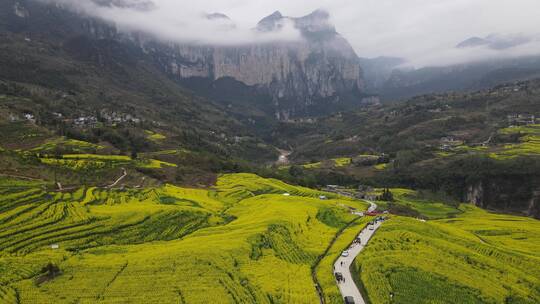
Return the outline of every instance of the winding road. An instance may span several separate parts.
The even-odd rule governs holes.
[[[358,255],[364,248],[368,242],[380,226],[382,222],[378,222],[373,226],[373,230],[370,230],[370,225],[363,229],[358,236],[360,240],[360,244],[353,243],[349,248],[347,257],[340,256],[334,264],[334,273],[341,273],[344,279],[344,281],[337,283],[343,298],[348,297],[353,297],[355,304],[366,304],[361,294],[352,277],[350,270],[350,266]],[[375,211],[377,207],[376,203],[370,202],[370,206],[367,212]]]

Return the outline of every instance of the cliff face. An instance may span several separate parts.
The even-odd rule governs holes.
[[[534,191],[532,196],[529,202],[528,211],[527,211],[529,215],[534,217],[540,219],[540,189],[536,189],[538,190]]]
[[[520,213],[540,219],[540,191],[537,187],[539,181],[535,178],[525,177],[515,177],[511,179],[497,178],[492,178],[469,184],[465,192],[465,201],[481,208],[490,209]]]
[[[152,47],[148,44],[143,44],[144,47],[158,53],[155,57],[159,59],[159,65],[171,75],[180,79],[203,78],[213,81],[229,77],[270,96],[278,118],[287,118],[302,113],[304,109],[322,102],[345,103],[343,96],[360,96],[363,87],[362,74],[358,58],[349,43],[335,31],[328,21],[329,16],[325,12],[318,11],[301,18],[283,17],[278,11],[260,21],[255,30],[262,33],[280,30],[285,22],[292,22],[302,35],[301,40],[285,42],[271,42],[239,46],[180,45],[175,44],[164,47]]]

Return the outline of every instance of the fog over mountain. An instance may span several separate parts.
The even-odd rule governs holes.
[[[265,41],[300,39],[301,36],[291,23],[285,22],[279,32],[258,33],[253,30],[259,20],[277,10],[287,16],[303,16],[319,8],[327,10],[336,29],[350,42],[360,57],[388,56],[406,58],[406,65],[417,67],[450,65],[488,59],[508,58],[540,54],[539,21],[536,14],[540,9],[540,2],[533,0],[436,0],[413,0],[409,1],[391,0],[301,0],[297,1],[235,0],[222,1],[212,0],[189,1],[179,0],[39,0],[70,5],[89,14],[113,21],[124,29],[145,31],[171,41],[211,44],[241,44]],[[495,48],[482,44],[467,48],[455,48],[458,43],[472,37],[488,37],[493,34],[526,37],[525,41],[513,47]],[[208,18],[208,16],[220,16],[222,13],[225,18]]]

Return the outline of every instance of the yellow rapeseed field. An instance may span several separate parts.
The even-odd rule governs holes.
[[[314,303],[319,300],[311,277],[311,268],[318,256],[322,254],[338,230],[355,217],[349,213],[350,208],[366,209],[367,203],[248,174],[231,174],[220,177],[215,188],[206,190],[181,188],[169,185],[151,189],[122,190],[83,188],[71,193],[49,193],[36,186],[0,188],[0,303]],[[60,274],[47,277],[41,269],[49,263],[59,266]],[[327,200],[320,199],[321,194],[327,196]]]
[[[461,213],[452,218],[436,220],[427,222],[405,217],[394,217],[382,226],[365,250],[357,257],[356,266],[371,303],[540,303],[540,221],[523,217],[493,214],[469,205],[461,205]]]

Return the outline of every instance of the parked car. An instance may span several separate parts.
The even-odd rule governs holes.
[[[374,226],[372,225],[370,225],[368,229],[372,231],[375,230]]]
[[[344,250],[346,251],[343,251],[341,255],[344,257],[348,257],[349,255],[349,254],[348,250]]]
[[[344,297],[344,303],[347,304],[354,304],[355,302],[353,297],[351,296],[348,296]]]

